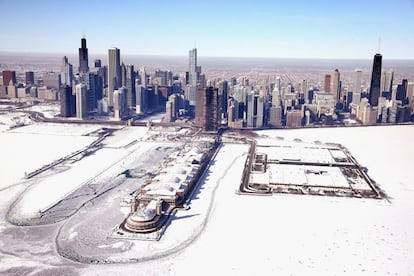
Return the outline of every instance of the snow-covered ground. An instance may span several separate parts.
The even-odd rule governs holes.
[[[146,116],[140,120],[137,121],[144,121],[146,122],[150,120],[155,123],[160,123],[162,120],[164,116],[165,118],[165,113],[156,113],[152,115]]]
[[[29,111],[33,111],[42,113],[45,117],[46,118],[53,118],[57,115],[60,114],[60,103],[56,103],[55,102],[51,103],[43,103],[35,105],[32,106],[24,109],[24,110]]]
[[[83,126],[79,125],[67,125],[61,124],[57,125],[51,124],[33,124],[9,130],[0,131],[0,150],[2,173],[0,173],[0,189],[13,184],[24,177],[25,173],[28,173],[37,169],[86,146],[98,138],[81,135],[100,128],[100,127],[87,125]]]
[[[306,275],[414,275],[414,269],[414,207],[414,184],[410,170],[413,165],[414,148],[409,144],[414,138],[414,126],[395,126],[390,127],[335,128],[325,129],[274,130],[257,132],[268,137],[284,137],[291,140],[298,138],[304,141],[316,141],[340,143],[347,147],[358,161],[369,169],[368,174],[389,194],[389,200],[383,200],[276,194],[272,196],[249,196],[236,194],[247,150],[247,145],[224,145],[212,163],[199,192],[191,204],[191,210],[178,212],[160,242],[135,242],[129,247],[128,242],[115,240],[109,244],[90,244],[102,250],[107,246],[120,250],[114,259],[130,258],[136,254],[152,255],[174,245],[174,253],[152,261],[103,265],[82,265],[57,257],[54,247],[59,225],[31,228],[15,227],[6,223],[3,219],[7,207],[19,193],[19,186],[1,191],[0,218],[0,273],[8,275],[41,272],[47,275],[61,274],[98,275],[140,274],[147,275]],[[125,167],[136,158],[142,158],[141,153],[148,150],[140,140],[144,133],[143,129],[131,127],[120,131],[119,140],[116,135],[106,142],[107,150],[127,152],[137,150],[124,162]],[[68,221],[65,230],[71,240],[81,239],[95,232],[106,233],[106,229],[89,229],[88,233],[76,232],[76,225]],[[103,197],[80,211],[79,218],[88,219],[90,207],[101,208],[112,199]],[[32,147],[21,148],[10,140],[16,155],[21,158],[32,153]],[[1,165],[11,161],[14,155],[0,155]],[[16,171],[24,172],[27,166],[15,161]],[[67,142],[64,135],[49,135],[59,141]],[[107,170],[109,175],[123,167],[118,161],[113,172]],[[89,169],[85,168],[80,174],[87,174]],[[25,269],[17,270],[23,263]],[[136,137],[137,143],[130,144]],[[91,155],[78,162],[86,161]]]
[[[310,141],[316,140],[341,143],[350,149],[354,156],[368,167],[370,176],[379,182],[390,197],[390,201],[384,200],[285,195],[276,194],[270,197],[248,196],[241,196],[234,193],[239,183],[240,171],[236,166],[225,174],[216,191],[213,208],[206,227],[197,240],[184,250],[172,257],[136,265],[96,267],[93,271],[86,269],[81,272],[87,275],[109,275],[120,270],[125,273],[133,273],[138,270],[148,274],[192,275],[195,273],[203,275],[380,275],[414,275],[414,256],[411,251],[414,246],[414,210],[413,206],[414,190],[410,169],[413,165],[414,147],[409,147],[409,141],[414,139],[414,126],[400,126],[398,127],[383,127],[281,131],[264,131],[259,133],[271,136],[284,136],[288,139],[299,138]],[[218,166],[211,173],[211,179],[216,182],[215,175],[221,175],[227,168]],[[219,156],[221,158],[234,158],[231,151]]]
[[[32,217],[37,215],[39,211],[44,211],[57,203],[76,189],[92,181],[96,182],[117,175],[126,169],[126,164],[131,162],[136,152],[142,151],[155,146],[141,143],[128,147],[121,147],[132,143],[129,141],[134,141],[143,137],[148,130],[143,127],[126,128],[119,131],[125,135],[113,136],[110,140],[106,142],[104,148],[97,151],[90,155],[83,158],[75,163],[67,162],[52,169],[50,173],[48,171],[38,176],[33,179],[33,185],[26,191],[24,195],[14,206],[13,215],[16,220],[18,218],[23,219]],[[63,127],[71,130],[62,132],[70,136],[74,140],[82,136],[77,135],[88,133],[96,129],[96,127],[78,128],[67,125]],[[43,133],[44,129],[40,128],[36,128],[37,133]],[[51,135],[59,135],[51,131],[50,131]],[[91,137],[92,141],[97,139],[97,137]],[[33,124],[30,129],[37,127]],[[56,128],[62,128],[59,124]],[[43,149],[47,146],[43,144]]]
[[[33,122],[29,119],[28,114],[21,112],[16,112],[0,111],[0,132],[6,131],[15,126],[23,125],[27,125],[32,123]]]
[[[390,202],[385,201],[345,198],[335,198],[311,196],[277,195],[270,197],[242,197],[234,195],[232,185],[223,186],[217,193],[217,205],[206,230],[195,245],[191,247],[178,257],[174,275],[189,275],[194,268],[206,275],[222,274],[241,275],[339,275],[343,274],[358,275],[414,275],[414,256],[412,252],[414,245],[414,185],[410,170],[413,164],[414,148],[408,142],[414,138],[414,126],[391,127],[321,129],[286,131],[263,131],[258,133],[275,137],[282,136],[291,139],[298,138],[310,141],[319,140],[329,142],[341,143],[349,148],[356,158],[368,166],[370,176],[379,182],[391,198]]]

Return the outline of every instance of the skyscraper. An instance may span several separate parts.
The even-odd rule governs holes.
[[[147,75],[145,69],[145,67],[141,67],[139,70],[139,74],[140,84],[145,88],[146,88],[148,84],[147,81]]]
[[[82,74],[89,72],[88,59],[88,50],[86,46],[86,39],[84,36],[81,40],[81,48],[79,48],[79,73]]]
[[[80,119],[83,119],[87,117],[87,86],[84,84],[78,84],[75,86],[76,100],[76,117]]]
[[[255,91],[253,91],[248,95],[247,100],[247,127],[252,128],[258,128],[263,127],[263,118],[264,102],[263,97],[262,97]]]
[[[371,80],[369,96],[369,102],[371,106],[378,106],[379,97],[381,96],[381,88],[380,83],[381,79],[382,61],[382,55],[378,53],[374,56],[374,57],[372,73]]]
[[[136,101],[136,112],[137,114],[144,113],[147,111],[148,100],[146,88],[142,85],[138,83],[140,82],[137,80],[136,79],[135,85],[135,89],[136,93],[135,97]]]
[[[71,117],[76,115],[76,99],[75,95],[73,95],[72,91],[72,87],[67,85],[62,85],[59,90],[60,94],[60,116],[63,117]]]
[[[101,59],[95,59],[94,63],[94,67],[97,68],[101,68],[102,67],[101,63]]]
[[[26,85],[32,85],[36,84],[34,82],[34,72],[32,71],[27,71],[29,72],[25,72],[25,81]]]
[[[281,98],[280,91],[279,87],[281,86],[275,85],[275,86],[272,92],[272,106],[278,107],[276,106],[281,106]]]
[[[61,67],[60,71],[61,75],[61,84],[65,85],[72,86],[73,74],[73,66],[68,61],[68,59],[65,55],[62,59]]]
[[[340,73],[338,69],[335,69],[332,75],[332,85],[331,87],[332,91],[331,91],[334,96],[335,104],[339,102],[340,98],[341,89],[340,80]]]
[[[48,87],[49,88],[53,88],[57,90],[60,88],[61,82],[61,76],[59,73],[51,71],[52,72],[46,72],[43,76],[43,80],[44,86]]]
[[[8,86],[10,83],[11,80],[13,85],[17,84],[16,77],[16,73],[15,71],[5,70],[6,71],[2,71],[3,81],[3,86]]]
[[[385,97],[390,100],[391,98],[393,82],[394,73],[393,70],[389,70],[387,71],[382,73],[381,84],[381,88],[380,93],[381,91],[381,96]]]
[[[97,102],[102,99],[103,91],[103,83],[102,79],[97,73],[89,72],[85,74],[85,81],[87,88],[87,101],[88,111],[92,111],[97,108]]]
[[[302,82],[300,84],[301,92],[303,95],[303,96],[305,103],[309,103],[309,92],[307,82],[306,80],[302,80]]]
[[[361,90],[362,74],[362,70],[360,69],[355,69],[355,77],[354,86],[351,93],[349,93],[348,91],[346,108],[349,108],[349,104],[351,103],[360,105],[358,104],[360,103],[362,88]]]
[[[115,90],[113,94],[114,106],[114,118],[118,120],[120,120],[127,115],[127,107],[126,94],[127,90],[126,87],[122,87],[117,90]]]
[[[218,89],[213,87],[206,88],[199,88],[196,94],[195,117],[195,125],[202,128],[207,131],[216,131],[218,124]]]
[[[189,79],[188,84],[192,86],[196,86],[197,84],[198,79],[197,78],[197,55],[197,49],[195,48],[189,51],[189,67],[188,71],[189,75]]]
[[[407,79],[403,79],[402,82],[402,84],[398,84],[397,86],[396,95],[396,99],[397,101],[401,101],[403,105],[405,104],[407,97],[407,93],[408,83]]]
[[[124,63],[125,62],[122,62],[120,67],[121,69],[121,78],[120,87],[125,86],[126,86],[126,67]]]
[[[195,48],[189,51],[189,63],[188,72],[187,85],[185,89],[185,99],[189,104],[192,108],[196,105],[196,94],[199,77],[199,75],[200,75],[198,71],[202,71],[201,70],[199,66],[197,66],[197,49]],[[190,113],[192,113],[191,110]]]
[[[355,72],[355,83],[353,93],[361,93],[361,88],[362,74],[362,70],[358,69],[356,69]]]
[[[126,94],[127,103],[128,107],[132,109],[136,104],[135,95],[135,75],[134,66],[130,64],[129,63],[126,67],[126,76],[125,81],[126,81],[125,85],[127,89],[127,96]]]
[[[324,78],[324,92],[331,92],[331,76],[330,74],[326,74]]]
[[[219,99],[219,104],[218,108],[219,112],[219,121],[221,121],[223,119],[227,118],[227,114],[228,98],[228,82],[225,80],[223,80],[219,85],[218,95]]]
[[[98,69],[97,74],[100,76],[103,82],[103,86],[104,88],[108,87],[108,66],[103,66],[99,68]]]
[[[113,94],[114,90],[117,90],[121,85],[121,77],[120,56],[120,50],[117,48],[110,48],[108,51],[108,103],[109,107],[114,105],[113,98]]]

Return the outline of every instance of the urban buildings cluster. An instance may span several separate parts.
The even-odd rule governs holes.
[[[61,117],[76,117],[80,119],[108,118],[116,120],[132,119],[143,114],[159,111],[165,111],[164,123],[190,121],[208,131],[215,131],[221,127],[239,128],[296,127],[315,125],[342,125],[352,122],[361,124],[398,123],[414,121],[414,83],[404,79],[398,84],[394,83],[394,71],[382,69],[382,55],[377,53],[374,57],[370,85],[362,85],[362,70],[356,69],[353,83],[344,85],[341,79],[341,72],[337,69],[325,75],[323,85],[310,84],[306,79],[296,83],[283,81],[279,76],[273,76],[265,85],[257,84],[245,77],[207,79],[197,62],[197,48],[189,50],[188,69],[185,73],[175,74],[168,70],[157,70],[151,75],[142,67],[137,71],[132,64],[123,64],[118,47],[108,49],[107,66],[99,59],[95,60],[93,69],[89,67],[86,39],[82,37],[79,52],[79,64],[78,73],[74,73],[73,67],[66,56],[62,58],[60,72],[48,72],[35,82],[34,72],[26,72],[25,83],[17,83],[15,71],[3,71],[0,98],[16,98],[31,97],[35,99],[61,101]]]

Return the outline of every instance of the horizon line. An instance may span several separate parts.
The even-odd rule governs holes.
[[[369,57],[365,58],[359,58],[351,57],[353,58],[335,57],[287,57],[265,56],[230,56],[208,55],[198,55],[198,58],[228,58],[251,59],[285,59],[308,60],[369,60],[373,59]],[[0,54],[7,54],[36,55],[40,55],[59,56],[57,55],[66,56],[76,56],[79,54],[75,53],[70,54],[61,52],[52,52],[54,53],[46,52],[41,52],[33,51],[35,52],[12,51],[8,51],[0,50]],[[154,54],[133,54],[127,53],[121,55],[128,56],[155,57],[173,57],[182,58],[182,57],[186,58],[188,55],[176,55]],[[386,58],[386,60],[405,61],[414,61],[414,58]],[[90,54],[90,56],[106,56],[108,53],[98,53],[96,54]]]

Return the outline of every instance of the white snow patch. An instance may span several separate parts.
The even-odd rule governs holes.
[[[41,134],[33,133],[27,133],[22,131],[14,132],[0,132],[0,145],[2,173],[0,173],[0,188],[6,187],[24,177],[25,172],[31,172],[58,159],[86,146],[96,139],[96,137],[78,136],[74,135],[70,136],[64,133],[61,135],[50,135],[46,133]],[[70,130],[67,127],[66,131]]]
[[[24,108],[24,110],[31,111],[39,112],[43,114],[44,117],[49,118],[53,118],[60,113],[60,104],[58,103],[53,103],[49,104],[42,104],[34,105],[30,107],[26,108]]]
[[[73,240],[77,235],[78,237],[78,232],[73,232],[69,235],[68,239],[71,240]]]

